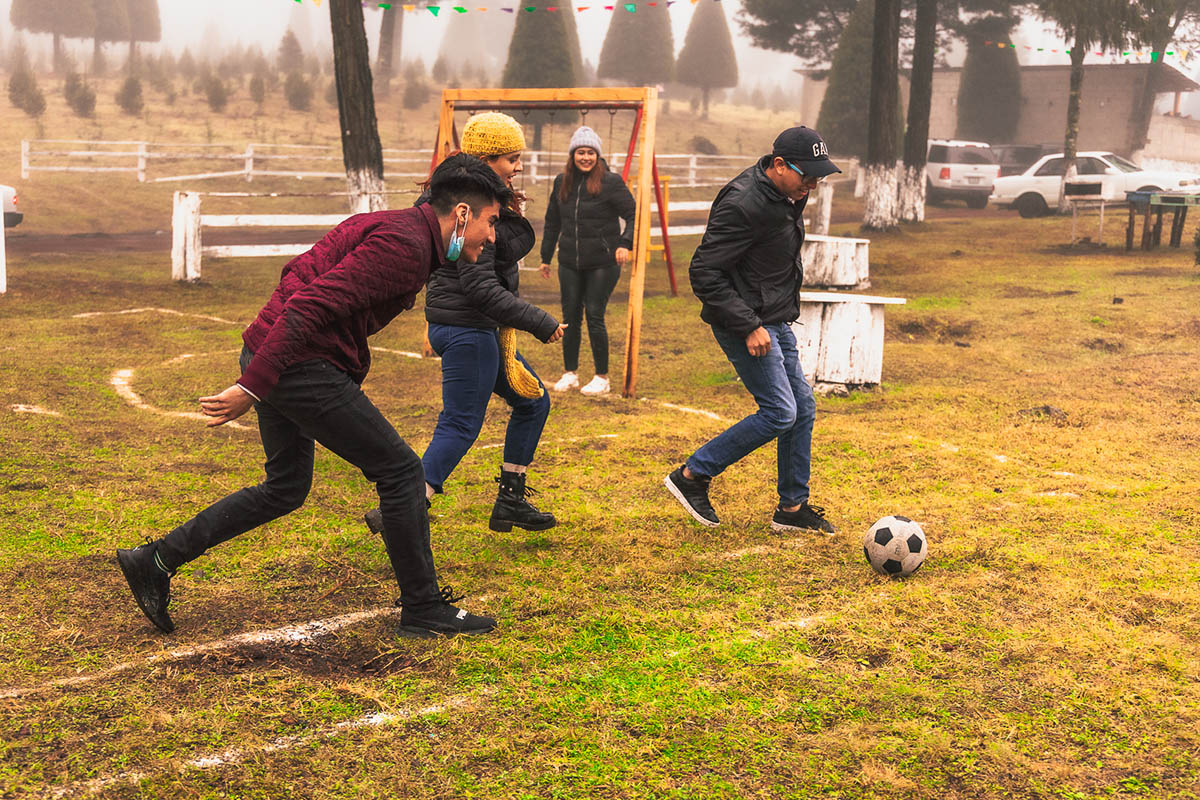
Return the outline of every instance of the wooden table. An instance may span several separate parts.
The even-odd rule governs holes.
[[[1200,192],[1156,192],[1132,191],[1126,193],[1129,204],[1129,216],[1126,232],[1126,251],[1132,250],[1138,216],[1143,217],[1143,227],[1141,237],[1141,249],[1150,250],[1161,244],[1164,211],[1173,212],[1168,246],[1179,248],[1181,244],[1188,208],[1192,206],[1200,205]]]

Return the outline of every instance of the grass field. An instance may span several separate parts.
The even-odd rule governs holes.
[[[307,507],[190,563],[174,582],[176,635],[158,636],[132,604],[112,551],[166,531],[206,504],[260,477],[261,450],[254,428],[207,430],[200,421],[135,407],[117,391],[115,375],[154,410],[182,413],[235,378],[239,332],[272,290],[281,260],[208,261],[202,285],[173,285],[164,256],[30,257],[9,262],[9,293],[0,299],[0,671],[0,797],[359,798],[1021,798],[1196,797],[1200,792],[1200,548],[1196,487],[1200,477],[1200,284],[1190,251],[1064,250],[1070,221],[1010,218],[930,223],[872,239],[872,292],[909,298],[888,311],[883,387],[819,402],[812,495],[840,528],[836,537],[772,535],[774,448],[764,448],[713,482],[713,499],[726,524],[714,531],[694,525],[661,487],[662,475],[752,405],[701,321],[692,296],[669,297],[661,264],[651,265],[638,399],[557,397],[530,481],[561,525],[543,534],[494,534],[486,529],[506,414],[495,404],[479,441],[434,504],[433,539],[443,579],[468,592],[467,608],[499,617],[499,632],[486,638],[425,642],[396,638],[388,608],[396,594],[381,546],[360,521],[374,500],[362,476],[323,450]],[[417,450],[428,442],[439,408],[437,363],[379,351],[365,388]],[[876,518],[896,512],[920,521],[931,542],[926,567],[906,582],[877,578],[863,561],[859,537]],[[373,340],[380,349],[419,350],[423,322],[418,307]],[[524,338],[521,346],[544,377],[557,377],[559,349]],[[227,638],[330,618],[329,633]],[[610,310],[615,351],[623,352],[624,282]],[[554,310],[556,291],[526,272],[528,295]],[[714,412],[726,422],[670,409],[666,403]],[[90,315],[137,307],[180,311]]]

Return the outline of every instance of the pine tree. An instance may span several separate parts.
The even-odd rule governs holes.
[[[703,117],[708,118],[710,90],[735,87],[738,82],[738,67],[724,10],[722,3],[707,2],[696,5],[676,66],[677,79],[687,85],[700,88],[702,92]]]
[[[304,66],[305,54],[296,35],[292,29],[288,28],[281,40],[278,50],[277,65],[281,72],[289,74],[302,70]]]
[[[105,70],[105,62],[103,47],[105,43],[127,41],[130,34],[130,29],[127,6],[125,0],[92,0],[95,19],[95,27],[92,34],[93,42],[93,66],[92,71],[94,75],[102,75]]]
[[[967,37],[968,49],[962,73],[957,102],[956,138],[998,143],[1011,142],[1017,130],[1021,111],[1020,69],[1015,50],[1009,47],[999,48],[994,43],[1010,44],[1009,22],[1002,18],[988,16],[973,24]]]
[[[96,25],[95,12],[90,2],[80,2],[76,0],[14,0],[10,9],[10,20],[15,28],[33,33],[50,33],[53,37],[55,70],[61,69],[66,62],[61,42],[61,38],[91,38]]]
[[[130,29],[129,34],[129,59],[131,71],[135,68],[137,52],[136,48],[137,42],[157,42],[161,40],[161,24],[158,0],[124,0],[127,4]]]
[[[574,17],[563,13],[547,12],[539,8],[532,12],[520,13],[510,44],[508,57],[501,84],[506,88],[540,88],[571,87],[576,85],[576,59],[571,47],[571,39],[568,27],[574,28]],[[549,112],[536,112],[527,119],[535,128],[533,147],[540,150],[543,126],[548,122],[569,123],[574,121],[576,115],[558,111],[551,117]]]
[[[871,60],[875,2],[871,0],[861,0],[848,21],[835,52],[818,118],[817,128],[833,152],[865,159],[867,152],[867,137],[870,124],[869,112],[871,77]],[[898,143],[903,133],[902,119],[898,116],[895,135]],[[898,96],[899,86],[897,82],[896,91]]]
[[[633,12],[615,10],[601,50],[598,72],[598,77],[636,86],[662,84],[672,80],[674,71],[673,55],[674,49],[673,35],[669,14],[665,3],[654,7],[644,6]]]

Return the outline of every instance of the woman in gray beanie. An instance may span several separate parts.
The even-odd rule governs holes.
[[[575,131],[569,145],[570,153],[563,172],[556,177],[546,212],[541,254],[542,277],[550,278],[550,262],[557,246],[558,266],[564,322],[567,326],[563,340],[564,375],[552,388],[560,393],[579,386],[578,367],[583,317],[585,311],[595,370],[593,379],[579,390],[588,395],[608,394],[611,387],[608,372],[609,347],[605,318],[607,304],[619,278],[621,266],[630,262],[636,210],[634,199],[620,176],[610,171],[601,154],[601,140],[590,127],[582,126]]]

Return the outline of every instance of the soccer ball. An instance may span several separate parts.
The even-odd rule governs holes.
[[[925,535],[919,524],[904,516],[894,515],[881,518],[865,534],[863,540],[864,556],[876,572],[893,577],[905,577],[916,571],[922,564],[927,554],[927,543]]]

